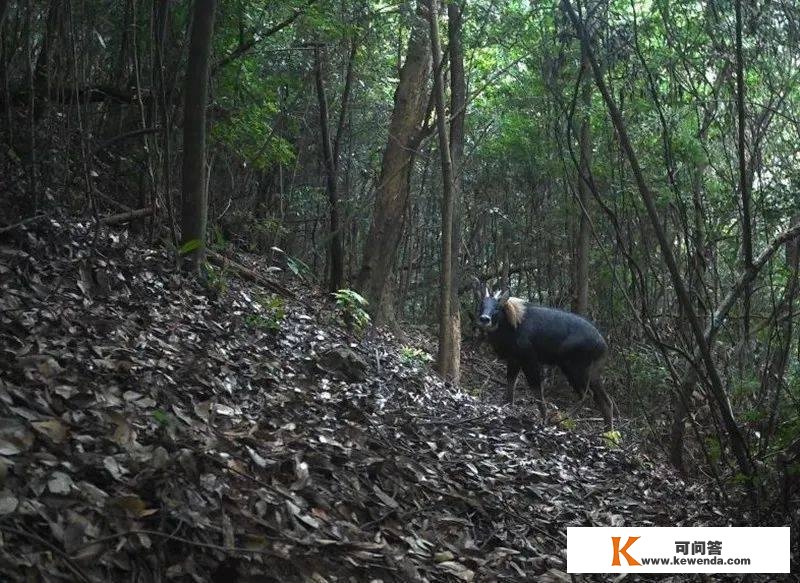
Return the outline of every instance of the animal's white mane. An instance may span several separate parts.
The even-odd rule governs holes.
[[[506,300],[504,308],[509,322],[513,328],[517,328],[521,323],[524,316],[527,302],[523,299],[515,297],[510,297]]]

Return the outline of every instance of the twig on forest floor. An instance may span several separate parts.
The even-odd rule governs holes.
[[[154,213],[154,207],[145,207],[147,208],[138,209],[107,216],[99,219],[99,224],[106,225],[106,226],[120,224],[131,220],[146,217]]]
[[[83,581],[89,582],[92,580],[74,563],[74,557],[71,557],[52,543],[34,533],[0,524],[0,529],[10,533],[30,539],[39,543],[58,556],[63,559],[69,570]]]
[[[50,216],[46,214],[39,214],[41,215],[36,215],[7,226],[0,227],[0,234],[7,232],[32,224]]]
[[[193,546],[215,550],[227,553],[237,553],[256,554],[280,557],[280,554],[271,550],[262,548],[230,547],[197,541],[171,534],[153,530],[135,529],[117,533],[88,542],[77,549],[70,559],[76,558],[79,552],[94,545],[98,545],[132,535],[141,535],[152,536],[183,543]]]
[[[276,281],[270,279],[214,251],[207,250],[206,254],[211,261],[220,267],[229,269],[244,279],[251,281],[285,297],[298,300],[297,296],[290,290]]]
[[[432,420],[427,422],[428,425],[443,426],[441,425],[453,427],[462,425],[483,419],[494,413],[494,411],[488,411],[479,415],[459,420],[452,420],[448,419],[444,420]]]

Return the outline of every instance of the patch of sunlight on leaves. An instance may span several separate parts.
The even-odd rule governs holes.
[[[608,447],[619,447],[621,442],[621,433],[617,430],[611,430],[603,433],[602,435],[604,442]]]

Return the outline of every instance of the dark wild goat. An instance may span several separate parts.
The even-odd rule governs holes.
[[[476,284],[476,294],[480,303],[478,314],[478,326],[487,333],[488,339],[498,357],[507,363],[507,383],[506,402],[513,403],[516,380],[520,371],[524,372],[529,385],[540,397],[539,405],[543,418],[547,418],[541,379],[541,365],[557,366],[563,373],[582,401],[590,388],[596,404],[604,419],[607,431],[612,428],[612,402],[602,386],[599,376],[599,365],[607,351],[607,344],[597,329],[589,322],[578,315],[555,309],[531,305],[519,298],[509,297],[508,291],[491,294],[487,286]]]

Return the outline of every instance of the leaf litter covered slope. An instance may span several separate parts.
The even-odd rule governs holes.
[[[644,461],[635,451],[609,450],[596,437],[544,427],[532,412],[487,405],[438,381],[430,372],[402,362],[399,344],[377,331],[357,340],[333,323],[328,307],[318,299],[288,302],[279,332],[258,325],[263,291],[255,284],[225,276],[221,293],[212,293],[178,276],[166,253],[136,246],[121,232],[102,232],[97,239],[84,227],[51,224],[0,243],[0,335],[0,580],[60,581],[494,581],[564,580],[567,525],[721,525],[727,521],[701,488],[683,483],[665,468]]]

